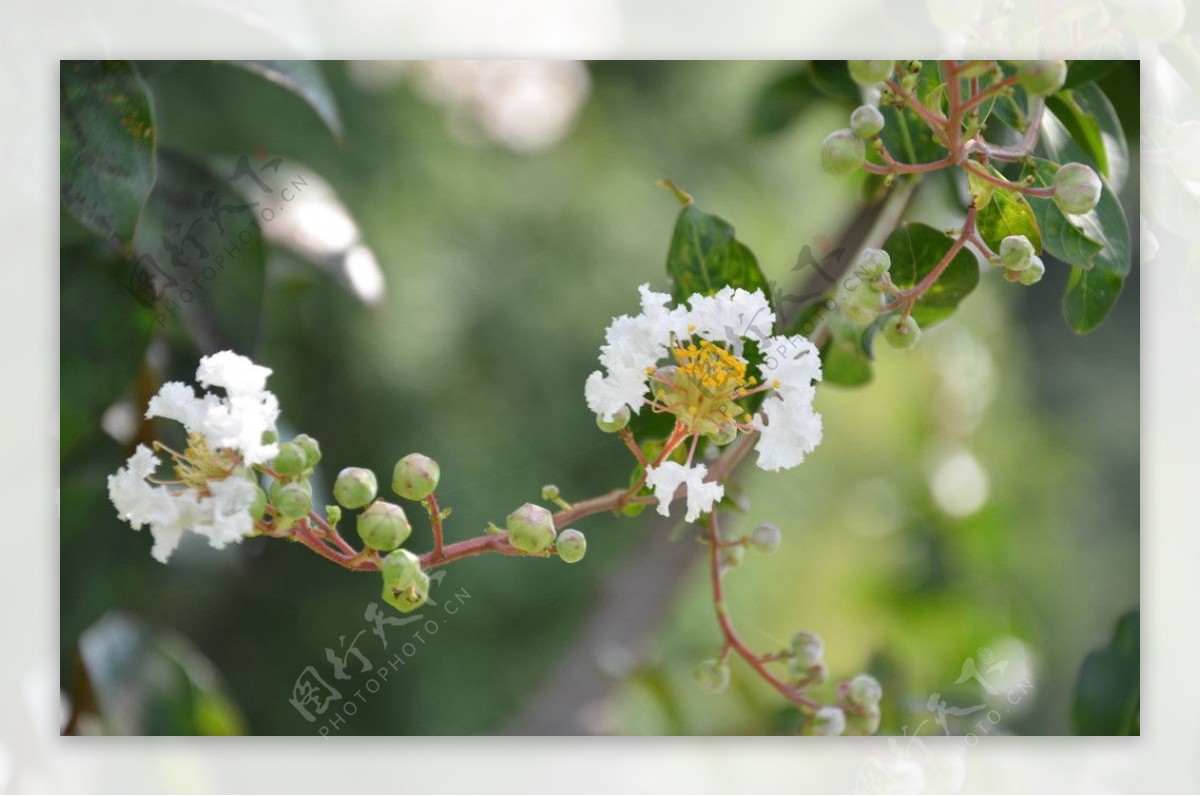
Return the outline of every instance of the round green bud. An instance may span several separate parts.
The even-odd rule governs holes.
[[[361,508],[374,500],[377,494],[377,480],[375,475],[370,469],[355,467],[348,467],[341,470],[336,478],[333,490],[334,496],[338,503],[347,508],[354,509]]]
[[[279,446],[279,452],[271,463],[272,469],[286,477],[295,477],[301,474],[306,468],[306,455],[304,449],[294,442],[288,442]]]
[[[274,429],[269,429],[264,431],[261,437],[261,441],[263,445],[268,445],[277,441],[279,437],[278,432]]]
[[[876,319],[886,302],[885,297],[880,292],[872,290],[865,284],[860,283],[854,290],[842,290],[840,294],[840,303],[842,310],[846,317],[858,324],[868,324]]]
[[[383,600],[402,613],[409,613],[425,604],[429,596],[429,578],[424,573],[420,573],[419,577],[412,583],[403,587],[395,587],[385,583],[381,595]]]
[[[1017,78],[1022,87],[1032,96],[1046,96],[1059,90],[1065,82],[1067,75],[1067,63],[1062,60],[1035,60],[1021,62],[1017,69]]]
[[[697,685],[702,692],[709,694],[717,694],[726,690],[730,682],[730,671],[728,666],[725,662],[714,659],[707,659],[700,662],[694,671],[694,675]]]
[[[860,85],[871,85],[883,81],[892,75],[895,65],[895,61],[879,60],[849,60],[848,65],[851,78]]]
[[[1054,199],[1064,213],[1076,215],[1089,213],[1098,204],[1102,191],[1102,184],[1098,175],[1089,167],[1080,163],[1066,163],[1056,173],[1054,179]]]
[[[554,543],[556,534],[551,512],[543,507],[529,503],[525,503],[509,515],[506,523],[510,544],[515,548],[527,553],[540,553]]]
[[[850,119],[850,128],[855,135],[862,139],[868,139],[878,134],[883,128],[885,124],[884,116],[878,108],[872,105],[862,105],[852,112]]]
[[[268,497],[265,491],[255,483],[255,495],[250,508],[251,515],[253,520],[257,521],[264,515],[268,501]]]
[[[585,536],[580,531],[573,529],[566,529],[559,534],[555,544],[557,554],[561,560],[567,563],[576,563],[585,557],[587,544]]]
[[[881,718],[881,711],[878,705],[871,705],[845,714],[846,720],[846,727],[842,735],[853,736],[870,736],[875,734],[879,729]]]
[[[376,550],[389,551],[399,547],[410,537],[412,529],[403,509],[399,506],[385,501],[376,501],[366,508],[357,518],[356,529],[359,536],[367,547]]]
[[[440,479],[440,467],[436,461],[420,453],[411,453],[400,459],[394,466],[392,482],[392,488],[395,493],[404,498],[415,501],[425,500],[436,489]]]
[[[744,559],[745,553],[745,549],[743,545],[737,544],[738,545],[724,546],[719,549],[718,558],[720,566],[724,569],[731,569],[741,564]]]
[[[383,558],[380,567],[385,584],[397,588],[405,588],[415,583],[421,583],[421,576],[425,574],[421,567],[419,557],[408,550],[400,549],[395,549]]]
[[[795,669],[799,672],[806,672],[823,661],[824,649],[823,640],[816,634],[810,631],[800,631],[793,636],[789,646],[789,651],[795,664]]]
[[[628,406],[623,405],[613,416],[611,420],[605,420],[602,415],[597,415],[597,425],[604,433],[615,433],[620,431],[628,425],[631,415]]]
[[[850,681],[846,694],[846,699],[852,704],[863,707],[877,705],[882,697],[882,687],[878,680],[869,674],[859,674]]]
[[[1003,267],[1011,271],[1022,271],[1029,267],[1031,260],[1035,253],[1034,247],[1025,235],[1010,235],[1002,239],[999,248],[1000,261]]]
[[[321,451],[318,441],[314,438],[307,434],[298,434],[291,442],[302,449],[306,458],[306,465],[309,469],[313,467],[321,460]]]
[[[841,708],[830,706],[819,709],[813,716],[810,727],[813,735],[834,736],[839,736],[843,734],[846,728],[846,715]]]
[[[295,519],[307,515],[311,508],[311,493],[301,484],[293,483],[291,484],[283,484],[272,491],[271,500],[276,509],[282,516]]]
[[[891,263],[890,256],[885,250],[873,248],[866,248],[859,255],[856,261],[855,272],[861,279],[869,281],[879,279],[889,272]]]
[[[1019,280],[1022,285],[1031,285],[1035,284],[1041,280],[1045,272],[1045,267],[1043,261],[1035,255],[1031,260],[1029,267],[1019,272]]]
[[[329,524],[335,526],[342,520],[342,512],[340,507],[336,505],[326,505],[325,507],[326,519]]]
[[[913,316],[902,319],[898,318],[887,322],[884,326],[884,336],[888,343],[894,348],[903,350],[913,347],[919,339],[921,332],[919,325]]]
[[[857,136],[849,129],[841,129],[829,134],[822,142],[820,156],[821,166],[828,173],[839,176],[843,176],[849,174],[857,169],[863,161],[865,156],[865,145],[862,139]]]
[[[542,487],[541,496],[543,500],[552,501],[559,499],[561,496],[561,492],[558,486],[554,484],[547,484]]]
[[[311,497],[312,489],[310,481],[306,479],[289,483],[289,482],[278,480],[273,480],[270,484],[268,490],[269,502],[276,505],[279,494],[284,487],[291,485],[297,486],[303,490]]]
[[[772,524],[764,523],[755,528],[751,536],[751,543],[756,550],[764,554],[772,554],[780,547],[782,538],[780,529]]]

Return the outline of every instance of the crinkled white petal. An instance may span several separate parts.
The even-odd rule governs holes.
[[[753,420],[753,426],[761,432],[755,448],[759,455],[757,464],[762,470],[774,471],[796,467],[821,442],[822,426],[821,416],[813,410],[811,402],[794,397],[783,398],[772,394],[763,403],[761,411]]]
[[[816,345],[801,335],[775,336],[767,339],[762,348],[764,360],[758,367],[764,383],[779,382],[778,392],[785,397],[811,403],[815,390],[813,382],[822,380],[821,362]]]
[[[223,400],[208,395],[203,417],[194,430],[203,434],[208,445],[213,448],[231,448],[240,452],[244,462],[251,465],[265,463],[278,454],[278,443],[263,444],[263,433],[274,428],[279,415],[279,406],[275,395],[265,391],[251,395],[236,395]]]
[[[688,321],[695,327],[695,333],[704,338],[717,342],[722,341],[733,342],[746,337],[759,341],[763,340],[771,334],[775,317],[765,296],[760,289],[750,292],[743,289],[726,286],[712,296],[694,295],[688,299],[690,310]]]
[[[124,467],[108,477],[107,482],[109,498],[121,519],[128,521],[136,531],[144,525],[159,521],[168,521],[172,516],[173,510],[166,490],[144,480],[152,475],[157,468],[158,460],[145,445],[139,445]]]
[[[658,504],[657,511],[664,516],[669,516],[669,505],[674,498],[675,493],[681,484],[687,484],[687,512],[685,518],[686,522],[694,522],[701,514],[710,512],[712,508],[724,495],[724,487],[719,483],[703,481],[707,474],[706,465],[696,465],[690,468],[676,462],[667,461],[657,467],[647,467],[646,472],[646,482],[654,491]]]
[[[201,358],[196,374],[197,382],[206,387],[216,386],[225,388],[229,396],[249,395],[261,392],[265,389],[266,379],[273,371],[269,368],[258,365],[248,358],[227,350]]]
[[[183,533],[196,522],[201,498],[196,490],[191,488],[170,493],[165,486],[159,490],[170,499],[172,514],[151,524],[151,532],[153,539],[151,555],[161,563],[166,563],[181,541]]]
[[[211,546],[220,549],[230,543],[239,542],[253,531],[253,519],[250,510],[256,494],[255,486],[244,478],[232,476],[219,481],[209,481],[207,485],[212,496],[200,500],[198,515],[192,529],[196,533],[207,537]]]
[[[179,422],[190,431],[195,429],[204,413],[205,401],[197,397],[192,387],[181,382],[166,382],[161,387],[158,393],[149,400],[145,418],[160,417]]]

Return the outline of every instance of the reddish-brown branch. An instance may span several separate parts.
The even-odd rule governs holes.
[[[975,230],[976,209],[973,204],[968,208],[962,231],[938,264],[916,285],[908,290],[902,291],[894,301],[885,308],[891,311],[905,305],[910,312],[912,306],[918,298],[934,284],[969,239]]]
[[[433,549],[432,554],[435,556],[441,556],[443,549],[443,521],[435,493],[430,493],[427,499],[428,503],[427,510],[430,517],[433,537]]]
[[[1005,89],[1017,83],[1017,78],[1012,76],[1001,80],[976,93],[962,104],[961,108],[963,112],[968,112],[977,107],[988,99],[997,95]]]
[[[963,168],[978,177],[1001,188],[1020,192],[1024,194],[1041,198],[1048,198],[1054,195],[1054,189],[1050,187],[1035,187],[1012,182],[993,175],[970,159],[966,159],[962,163]]]

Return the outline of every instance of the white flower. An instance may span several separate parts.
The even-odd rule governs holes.
[[[744,337],[762,340],[770,335],[775,319],[768,302],[760,290],[749,292],[743,289],[726,286],[711,297],[696,294],[687,300],[690,307],[689,321],[695,328],[695,334],[708,340],[734,342]]]
[[[667,461],[657,467],[646,467],[646,483],[654,490],[658,503],[657,511],[664,516],[669,516],[669,507],[679,486],[683,484],[687,484],[687,512],[685,518],[686,522],[694,522],[701,514],[710,512],[712,508],[724,495],[724,487],[718,483],[703,481],[707,474],[707,467],[701,464],[690,468],[673,461]]]
[[[256,487],[244,478],[232,476],[221,480],[207,482],[211,497],[202,498],[198,506],[198,513],[192,528],[194,532],[207,537],[211,546],[220,549],[230,543],[239,542],[253,531],[253,518],[250,511],[256,495]]]
[[[239,453],[246,464],[260,464],[269,461],[279,452],[277,443],[263,444],[263,433],[274,428],[279,415],[279,406],[276,397],[265,389],[266,378],[272,371],[230,351],[224,351],[201,359],[197,372],[197,381],[207,386],[225,387],[225,398],[209,392],[198,398],[192,388],[180,382],[166,382],[149,402],[146,417],[162,417],[180,422],[190,432],[201,434],[210,448],[232,449]]]

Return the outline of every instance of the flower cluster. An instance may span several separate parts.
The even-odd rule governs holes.
[[[201,359],[196,378],[204,386],[225,388],[224,397],[210,392],[198,397],[189,385],[168,381],[150,401],[145,417],[163,417],[180,422],[187,430],[188,447],[178,454],[156,443],[156,447],[169,451],[174,461],[175,477],[160,481],[155,477],[162,463],[151,449],[140,444],[124,466],[108,478],[108,494],[119,516],[137,530],[148,524],[153,537],[152,556],[166,563],[187,529],[208,539],[212,547],[220,548],[254,534],[256,517],[261,517],[267,498],[250,466],[272,459],[279,449],[272,440],[279,409],[277,400],[265,387],[270,370],[228,350]]]
[[[669,515],[668,505],[679,487],[687,484],[687,521],[693,521],[712,507],[725,494],[722,485],[705,481],[708,472],[703,464],[693,464],[697,443],[702,436],[719,445],[728,444],[741,433],[757,433],[758,467],[771,471],[795,467],[821,440],[821,417],[813,410],[814,382],[821,379],[821,365],[815,345],[801,335],[772,335],[775,316],[764,293],[726,286],[712,296],[693,294],[685,304],[669,308],[670,296],[640,286],[642,313],[616,317],[608,328],[599,358],[603,369],[593,372],[586,381],[585,398],[603,427],[617,429],[644,408],[675,415],[677,434],[671,438],[677,443],[691,438],[691,448],[685,464],[663,460],[646,467],[646,483],[655,491],[661,515]],[[752,415],[745,407],[750,396],[766,392],[760,410]],[[753,376],[746,343],[755,346],[761,358]]]

